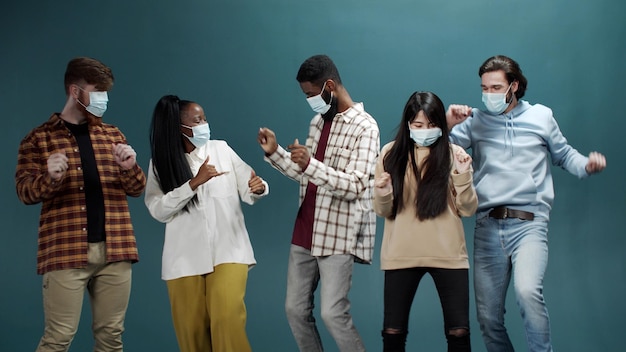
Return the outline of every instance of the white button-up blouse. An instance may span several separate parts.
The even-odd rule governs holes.
[[[193,191],[188,182],[164,195],[161,189],[151,161],[149,171],[144,201],[151,215],[158,221],[165,223],[165,238],[162,257],[162,280],[169,280],[189,276],[211,273],[217,265],[224,263],[237,263],[246,264],[252,267],[256,262],[245,223],[240,200],[252,205],[261,197],[269,194],[269,187],[265,181],[265,193],[258,195],[249,191],[248,182],[251,177],[252,168],[241,159],[228,145],[225,141],[210,140],[204,146],[186,154],[194,176],[209,155],[209,164],[215,165],[217,171],[228,173],[213,178]],[[195,194],[199,195],[197,205],[190,204],[187,212],[182,209],[192,199]]]

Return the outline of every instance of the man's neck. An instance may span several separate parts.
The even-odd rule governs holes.
[[[79,117],[65,114],[63,112],[59,114],[59,117],[63,120],[69,123],[77,125],[83,124],[87,122],[87,118],[85,117]]]
[[[517,98],[514,97],[509,106],[503,113],[509,113],[518,105],[518,101]]]
[[[73,124],[80,124],[88,122],[86,114],[85,113],[75,108],[75,103],[70,97],[66,103],[66,104],[59,116],[63,120]]]
[[[354,103],[347,91],[344,89],[337,91],[337,109],[338,113],[343,113],[354,105]]]

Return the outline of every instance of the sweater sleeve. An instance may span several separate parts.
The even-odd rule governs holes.
[[[451,178],[454,189],[455,199],[455,205],[460,216],[468,217],[473,215],[477,209],[478,202],[476,192],[473,183],[473,170],[471,166],[468,170],[462,173],[456,173],[455,169],[451,174]],[[454,156],[454,152],[456,148],[462,148],[459,146],[452,144],[453,158]]]
[[[374,189],[373,206],[374,210],[378,216],[382,217],[387,218],[392,215],[393,205],[393,190],[387,194],[383,195],[379,195],[375,187]],[[378,179],[383,172],[385,172],[383,164],[384,157],[388,150],[389,146],[385,146],[381,152],[381,154],[377,161],[375,169],[375,179]]]

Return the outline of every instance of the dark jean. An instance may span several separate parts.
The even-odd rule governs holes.
[[[471,351],[469,335],[469,286],[468,269],[448,269],[420,267],[385,271],[383,337],[388,329],[404,334],[408,333],[408,328],[411,305],[422,277],[427,273],[431,275],[437,289],[443,311],[444,325],[444,333],[448,342],[448,351]],[[450,330],[463,329],[467,330],[466,336],[458,337],[450,335]]]

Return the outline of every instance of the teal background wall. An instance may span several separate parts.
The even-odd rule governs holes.
[[[0,172],[0,271],[0,351],[33,351],[42,332],[41,278],[35,274],[37,227],[40,206],[24,206],[15,195],[14,178],[17,150],[21,138],[64,105],[63,75],[67,61],[76,56],[93,56],[112,67],[116,80],[105,120],[120,127],[138,153],[139,164],[146,170],[149,159],[148,128],[153,106],[163,94],[176,94],[203,104],[215,139],[224,139],[271,185],[271,195],[258,204],[244,209],[258,264],[250,273],[247,297],[249,338],[255,351],[296,351],[283,311],[287,256],[293,220],[297,210],[297,186],[264,163],[254,136],[261,125],[274,129],[281,144],[289,144],[295,137],[304,141],[312,114],[294,78],[300,63],[311,55],[324,52],[333,58],[354,101],[364,101],[366,109],[378,120],[383,144],[392,138],[407,97],[415,90],[432,90],[445,102],[481,106],[477,68],[488,56],[505,53],[518,61],[529,81],[526,100],[551,107],[568,141],[585,155],[596,149],[607,156],[609,167],[601,174],[582,181],[555,167],[554,172],[556,199],[550,226],[550,260],[545,287],[555,348],[561,351],[621,351],[623,346],[619,333],[625,313],[626,267],[624,157],[621,153],[625,114],[622,107],[626,74],[626,2],[619,0],[576,1],[452,0],[342,0],[306,2],[289,0],[243,1],[43,1],[26,0],[5,2],[0,13],[0,104],[3,120],[0,130],[1,167]],[[150,217],[141,198],[130,200],[141,260],[134,268],[134,283],[126,322],[125,345],[127,351],[177,351],[165,285],[160,279],[160,258],[164,227]],[[382,224],[380,220],[374,265],[355,267],[351,296],[353,317],[369,351],[381,350],[383,276],[378,261]],[[445,351],[441,312],[432,279],[425,278],[413,303],[408,350]],[[526,350],[522,324],[513,296],[509,294],[507,324],[517,349]],[[92,346],[89,305],[86,299],[82,322],[71,351],[88,351]],[[471,312],[472,345],[476,351],[484,351],[472,301]],[[336,346],[319,320],[327,351],[336,351]],[[473,245],[473,217],[465,221],[469,250]]]

